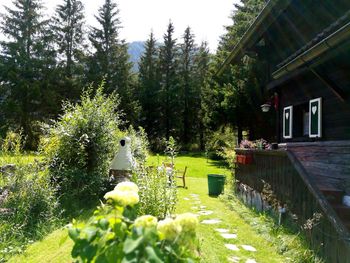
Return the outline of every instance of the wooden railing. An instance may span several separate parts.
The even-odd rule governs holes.
[[[314,186],[303,167],[293,155],[293,153],[286,150],[273,150],[269,151],[236,149],[236,154],[241,155],[252,155],[253,159],[251,164],[237,164],[235,175],[236,184],[243,184],[248,186],[260,193],[266,192],[267,187],[279,204],[287,208],[287,214],[294,218],[296,224],[301,228],[305,225],[307,221],[313,218],[315,214],[321,214],[320,221],[314,221],[311,229],[304,230],[310,245],[318,254],[328,262],[346,263],[350,263],[350,238],[347,230],[331,206],[319,190]]]

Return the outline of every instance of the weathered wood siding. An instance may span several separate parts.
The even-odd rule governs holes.
[[[343,187],[345,182],[350,183],[350,141],[335,141],[331,142],[307,143],[294,143],[286,144],[286,148],[294,154],[309,174],[312,181],[317,185],[336,188],[341,190],[345,190]]]
[[[330,78],[337,87],[343,91],[345,96],[343,101],[333,93],[333,91],[328,87],[310,71],[306,72],[298,77],[291,80],[283,84],[278,88],[280,96],[280,116],[282,116],[283,108],[291,105],[296,106],[304,104],[308,104],[309,100],[322,97],[322,138],[316,139],[321,141],[340,140],[350,140],[350,53],[342,53],[322,65],[322,72]],[[293,139],[284,139],[282,135],[282,121],[279,122],[281,143],[282,142],[315,141],[315,139],[311,139],[306,136],[297,136],[297,125],[294,125],[293,135]],[[301,120],[297,120],[295,115],[294,123]]]
[[[263,181],[270,185],[273,192],[281,204],[286,204],[289,212],[297,217],[296,223],[301,226],[316,213],[321,213],[322,217],[318,224],[313,227],[310,231],[305,231],[311,247],[328,262],[335,263],[350,263],[350,243],[347,239],[349,234],[346,229],[342,224],[338,222],[337,217],[328,202],[319,194],[317,189],[314,191],[308,178],[302,177],[289,156],[287,151],[283,150],[275,151],[251,151],[237,150],[236,152],[242,154],[252,153],[253,157],[253,164],[245,165],[238,164],[235,174],[236,182],[247,185],[259,192],[263,191],[264,185]]]

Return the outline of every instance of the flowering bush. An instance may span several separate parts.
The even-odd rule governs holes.
[[[240,148],[247,149],[262,149],[270,150],[271,148],[271,144],[269,144],[266,140],[262,139],[258,139],[260,140],[251,141],[247,140],[242,140],[240,144]]]
[[[69,229],[69,236],[75,242],[72,252],[72,256],[82,262],[190,262],[198,261],[195,255],[197,246],[195,229],[198,223],[196,216],[189,214],[178,215],[175,219],[167,218],[159,222],[156,217],[149,215],[144,215],[136,218],[136,210],[135,195],[138,200],[138,187],[132,183],[122,183],[117,185],[115,189],[110,192],[106,193],[107,204],[103,204],[94,212],[94,216],[84,226],[73,221],[73,225]],[[123,196],[122,200],[119,196]]]

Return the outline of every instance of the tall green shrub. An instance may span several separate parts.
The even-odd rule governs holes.
[[[74,104],[67,102],[63,105],[63,114],[52,125],[47,128],[47,136],[41,141],[41,147],[48,158],[49,167],[52,177],[58,184],[60,188],[59,192],[62,198],[82,197],[85,202],[90,199],[99,195],[104,188],[104,184],[108,176],[109,165],[117,147],[118,138],[122,135],[118,127],[121,123],[120,118],[120,114],[117,110],[119,103],[119,99],[115,93],[108,96],[103,94],[103,82],[94,93],[91,87],[82,94],[80,103]]]

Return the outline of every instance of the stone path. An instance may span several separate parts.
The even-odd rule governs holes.
[[[244,244],[240,245],[239,243],[239,239],[236,233],[230,233],[230,230],[225,228],[215,228],[215,231],[225,240],[231,240],[238,241],[233,244],[229,243],[225,244],[225,248],[236,253],[242,250],[247,251],[253,253],[257,251],[253,246]],[[200,200],[199,195],[191,193],[189,198],[185,196],[184,200],[192,201],[197,206],[192,206],[191,209],[197,212],[193,213],[200,217],[205,216],[207,217],[212,215],[215,216],[214,211],[210,210],[206,210],[207,206],[201,204]],[[201,224],[210,225],[216,225],[222,223],[222,219],[214,217],[216,218],[207,218],[203,219],[199,218]],[[241,260],[245,260],[235,255],[227,257],[228,262],[234,262],[257,263],[255,259],[253,258],[246,259],[246,262]]]

